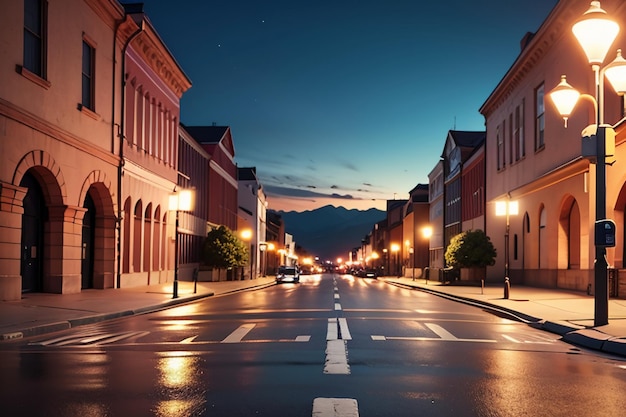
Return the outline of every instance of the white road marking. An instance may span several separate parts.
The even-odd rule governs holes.
[[[334,308],[337,312],[337,310],[342,310],[341,304],[339,303],[335,303]]]
[[[244,324],[234,331],[220,343],[238,343],[257,325],[251,323],[249,324]]]
[[[497,343],[497,340],[485,339],[463,339],[459,338],[453,339],[431,338],[427,337],[404,337],[382,336],[376,336],[372,335],[372,340],[394,340],[417,341],[426,341],[461,342],[491,343]]]
[[[456,340],[457,338],[449,332],[440,326],[436,324],[429,323],[425,323],[426,328],[427,327],[436,334],[442,339],[447,340]]]
[[[326,356],[324,371],[325,374],[350,374],[350,368],[348,364],[347,358],[346,341],[338,339],[340,340],[331,340],[327,341]]]
[[[429,323],[424,324],[439,337],[435,338],[427,337],[399,337],[376,335],[371,335],[372,340],[378,341],[393,340],[418,341],[442,341],[465,342],[490,343],[497,343],[497,340],[487,339],[464,339],[458,338],[437,324]]]
[[[337,293],[335,294],[334,295],[334,299],[340,299],[340,295]]]
[[[299,335],[301,336],[297,336],[295,340],[297,342],[306,342],[310,341],[311,336],[309,335]]]
[[[198,336],[199,335],[194,335],[196,336],[189,337],[185,339],[184,339],[179,343],[184,344],[188,344],[193,342]]]
[[[551,344],[554,342],[552,341],[546,341],[546,339],[538,340],[534,341],[530,340],[519,340],[509,335],[505,334],[501,335],[506,339],[514,343],[523,344]]]
[[[338,338],[338,334],[337,319],[335,318],[329,318],[328,320],[327,333],[326,340],[337,340]]]
[[[313,404],[313,408],[312,417],[359,417],[358,408],[358,404],[355,399],[343,398],[315,398]]]
[[[340,318],[338,320],[339,322],[339,326],[341,335],[341,339],[346,340],[352,340],[352,338],[349,330],[348,327],[346,318]]]
[[[137,331],[133,332],[113,333],[93,333],[89,334],[83,333],[69,335],[43,341],[39,342],[32,342],[28,345],[43,346],[57,346],[80,345],[100,345],[113,343],[118,341],[135,337],[141,337],[150,333],[146,331]]]

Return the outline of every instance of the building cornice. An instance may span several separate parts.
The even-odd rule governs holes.
[[[183,93],[187,91],[191,86],[191,82],[174,59],[160,39],[157,33],[148,22],[142,32],[131,43],[135,50],[146,63],[171,89],[177,96],[180,99]]]

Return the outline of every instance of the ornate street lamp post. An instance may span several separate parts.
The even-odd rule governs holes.
[[[620,29],[619,24],[608,17],[606,12],[600,8],[600,1],[592,1],[590,7],[578,21],[572,26],[572,31],[585,53],[595,75],[595,97],[580,93],[567,83],[564,75],[561,82],[550,94],[551,98],[564,120],[567,128],[567,120],[574,108],[579,98],[589,98],[594,102],[596,113],[595,140],[596,185],[596,223],[594,277],[595,288],[594,295],[594,326],[600,326],[608,324],[608,285],[606,251],[607,244],[599,240],[598,225],[606,225],[606,149],[607,129],[612,131],[612,127],[604,125],[604,79],[605,75],[618,94],[626,93],[626,62],[621,55],[621,50],[618,50],[616,59],[605,67],[600,68]],[[609,137],[613,139],[613,132]]]
[[[190,211],[193,206],[193,191],[188,189],[183,189],[169,196],[169,200],[168,209],[171,211],[175,211],[175,250],[174,271],[173,294],[173,298],[178,298],[178,286],[179,264],[179,239],[178,235],[179,223],[179,211]]]
[[[504,257],[505,263],[504,275],[505,275],[504,281],[505,289],[505,298],[508,298],[509,293],[508,290],[510,284],[509,279],[510,246],[510,215],[518,215],[519,210],[517,201],[496,201],[496,216],[505,216],[506,220],[505,239],[504,243],[505,253]]]

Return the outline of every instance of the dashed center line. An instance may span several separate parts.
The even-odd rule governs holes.
[[[345,398],[315,398],[313,404],[313,408],[312,417],[359,417],[358,408],[358,404],[355,399]]]

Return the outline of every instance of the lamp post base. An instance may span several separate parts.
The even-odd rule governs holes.
[[[178,280],[174,280],[173,285],[173,297],[171,298],[175,299],[178,298]]]

